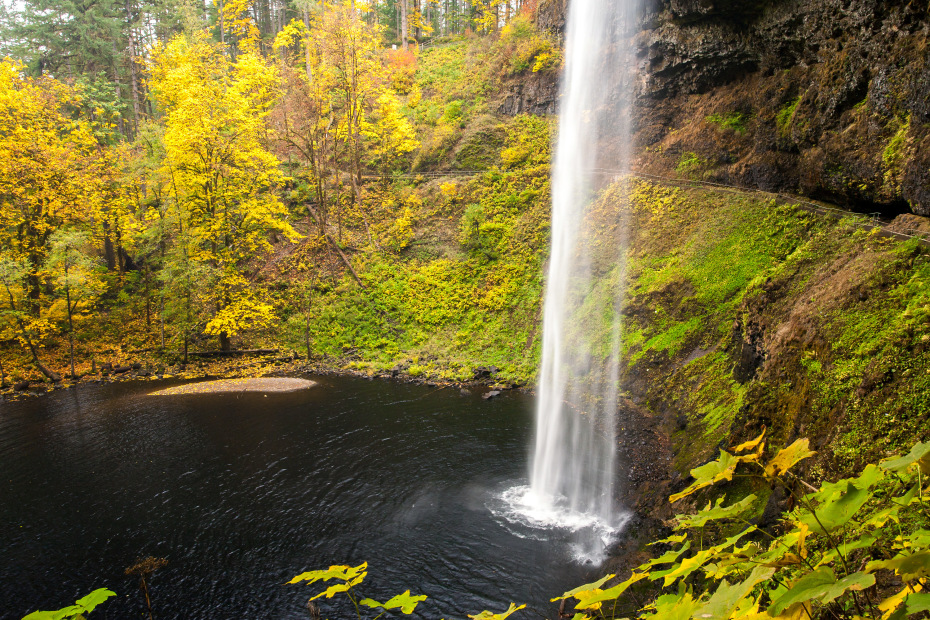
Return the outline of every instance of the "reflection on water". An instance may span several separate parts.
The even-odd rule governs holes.
[[[153,555],[170,561],[151,581],[154,608],[159,618],[307,618],[305,605],[314,588],[282,585],[297,573],[338,563],[371,563],[364,595],[382,599],[407,589],[430,596],[418,609],[422,617],[461,616],[488,608],[501,611],[513,600],[554,616],[550,598],[594,575],[591,568],[571,562],[571,536],[568,532],[537,530],[512,523],[497,508],[506,489],[526,484],[524,466],[532,402],[516,393],[489,402],[441,389],[325,376],[318,388],[292,394],[147,397],[154,384],[128,384],[63,391],[45,398],[0,406],[0,581],[0,618],[21,618],[27,611],[62,607],[95,588],[106,586],[120,594],[95,612],[94,618],[128,618],[143,611],[135,580],[122,574],[140,556]],[[342,617],[337,607],[328,617]]]

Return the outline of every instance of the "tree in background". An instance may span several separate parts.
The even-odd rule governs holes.
[[[370,121],[366,122],[363,131],[369,151],[370,163],[372,167],[380,169],[382,175],[386,177],[395,169],[404,156],[419,147],[414,127],[406,117],[401,113],[399,100],[393,92],[385,90],[378,98]]]
[[[74,355],[74,315],[81,308],[93,303],[105,290],[105,286],[99,275],[98,263],[88,252],[90,244],[90,235],[86,232],[74,230],[58,229],[50,238],[51,251],[45,263],[45,270],[50,273],[53,285],[57,293],[64,296],[67,324],[71,377],[76,378]]]
[[[0,64],[0,245],[12,258],[25,266],[27,293],[26,307],[33,316],[39,316],[42,278],[40,271],[47,255],[50,236],[66,222],[80,222],[92,215],[98,206],[97,181],[101,176],[98,145],[89,123],[71,118],[66,114],[66,107],[79,101],[73,88],[50,78],[28,78],[21,75],[21,67],[4,60]]]
[[[277,71],[252,52],[242,53],[234,64],[202,34],[191,39],[179,36],[153,54],[150,84],[164,110],[164,178],[170,178],[180,231],[191,236],[189,261],[210,267],[209,297],[215,311],[207,323],[206,333],[218,336],[223,350],[229,350],[231,336],[248,327],[265,325],[272,319],[271,306],[263,302],[243,273],[247,261],[269,247],[268,234],[277,232],[292,240],[298,235],[288,222],[288,213],[274,191],[282,179],[277,160],[264,146],[265,119],[277,96]]]
[[[42,374],[54,382],[60,381],[61,377],[42,363],[38,355],[38,344],[48,332],[50,327],[45,320],[33,316],[24,309],[25,303],[23,293],[30,268],[24,260],[12,257],[7,254],[0,254],[0,284],[3,288],[0,306],[0,316],[2,331],[17,339],[30,354],[33,363]]]

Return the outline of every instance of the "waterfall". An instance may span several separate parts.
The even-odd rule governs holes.
[[[563,78],[558,140],[553,168],[551,250],[545,297],[542,363],[539,380],[534,447],[530,462],[530,489],[523,501],[557,525],[580,528],[599,535],[587,545],[602,552],[604,532],[612,532],[619,522],[614,494],[616,448],[615,433],[620,345],[622,333],[619,312],[623,246],[609,249],[612,259],[610,273],[595,265],[587,241],[597,233],[588,216],[601,169],[627,170],[630,150],[630,109],[634,56],[631,36],[639,13],[639,0],[570,0],[565,49],[566,65]]]

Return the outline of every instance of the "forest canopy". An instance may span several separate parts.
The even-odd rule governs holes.
[[[489,76],[470,82],[470,75],[416,74],[421,45],[459,46],[461,41],[492,34],[480,60],[496,66],[498,73],[554,67],[555,45],[532,25],[535,3],[522,0],[398,0],[326,2],[307,0],[236,0],[204,5],[182,0],[125,0],[113,1],[31,0],[5,9],[2,25],[0,75],[0,268],[3,339],[49,381],[61,377],[42,357],[45,349],[67,341],[69,374],[76,376],[112,326],[131,321],[120,307],[144,314],[146,336],[136,343],[176,353],[185,364],[191,344],[230,350],[234,340],[264,334],[340,281],[336,271],[349,273],[362,289],[360,244],[378,255],[405,251],[421,200],[397,181],[410,171],[437,165],[423,154],[444,155],[470,118],[483,118]],[[264,273],[294,251],[302,257],[286,282],[270,282]],[[454,185],[447,186],[443,201],[454,201]],[[312,258],[324,249],[329,263]]]

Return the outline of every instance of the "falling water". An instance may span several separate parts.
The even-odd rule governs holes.
[[[530,487],[521,502],[538,520],[588,533],[583,556],[601,555],[605,539],[622,521],[614,501],[615,453],[615,421],[621,329],[619,314],[622,246],[609,248],[610,261],[594,260],[589,240],[597,235],[596,227],[605,225],[588,217],[597,183],[603,179],[603,168],[624,171],[628,163],[630,147],[630,104],[634,59],[631,34],[636,23],[639,0],[570,0],[557,150],[553,170],[552,243],[544,312],[543,352],[537,404],[535,445],[530,464]]]

